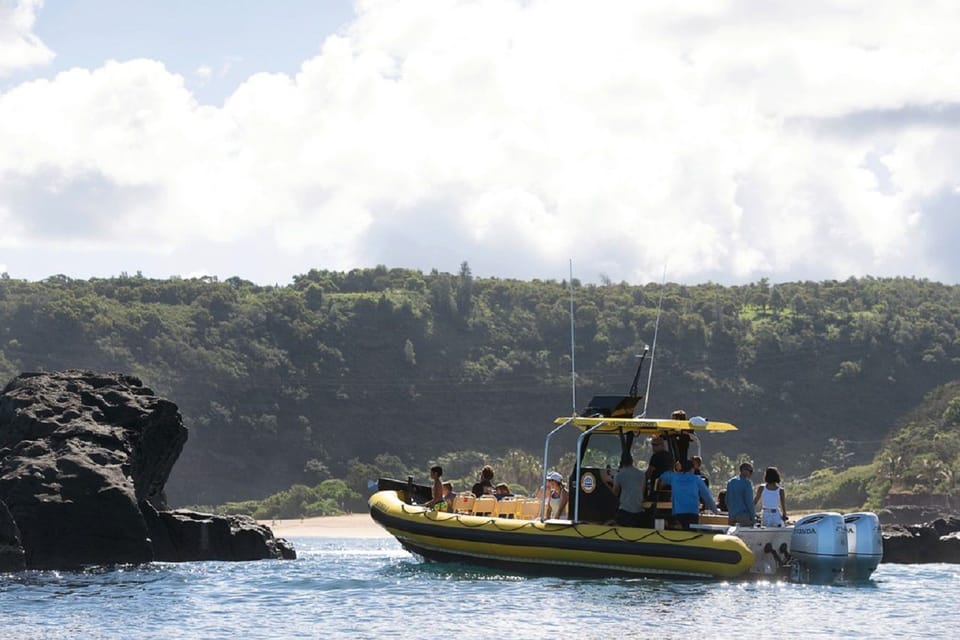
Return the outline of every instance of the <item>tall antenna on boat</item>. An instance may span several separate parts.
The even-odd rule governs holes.
[[[635,375],[628,393],[629,396],[634,397],[638,397],[638,386],[642,368],[642,364],[649,351],[649,346],[644,345],[643,353],[639,355],[639,363]]]
[[[569,269],[570,275],[568,284],[569,288],[569,308],[571,345],[570,349],[571,361],[571,380],[572,402],[572,415],[576,416],[577,412],[576,393],[575,349],[574,318],[573,279],[572,257],[569,261]]]
[[[662,304],[665,287],[665,282],[666,266],[664,266],[663,274],[661,284],[661,288],[657,311],[654,336],[650,356],[650,365],[648,371],[648,376],[646,388],[644,395],[644,399],[643,410],[640,417],[645,417],[646,415],[652,381],[653,367],[655,359],[655,351],[662,308]]]

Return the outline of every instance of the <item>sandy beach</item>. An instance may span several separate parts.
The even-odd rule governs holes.
[[[368,513],[347,515],[285,520],[281,519],[259,521],[270,527],[276,537],[335,537],[372,538],[389,537],[388,533],[371,519]]]

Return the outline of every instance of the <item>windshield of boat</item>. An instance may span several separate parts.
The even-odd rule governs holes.
[[[608,466],[614,470],[619,468],[621,457],[621,441],[618,434],[598,433],[590,437],[581,465],[586,468],[604,468]],[[636,464],[638,452],[638,444],[642,443],[642,439],[634,442],[630,452]]]

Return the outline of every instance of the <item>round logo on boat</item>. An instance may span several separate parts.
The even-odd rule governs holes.
[[[596,478],[592,472],[586,472],[581,476],[580,483],[580,488],[584,493],[589,494],[593,492],[596,488]]]

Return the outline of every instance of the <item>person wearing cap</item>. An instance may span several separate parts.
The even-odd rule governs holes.
[[[668,471],[660,476],[661,483],[670,485],[672,490],[672,519],[684,529],[689,529],[690,525],[699,522],[700,505],[701,501],[715,514],[719,513],[714,498],[701,477],[692,473],[693,469],[692,461],[688,459],[681,463],[682,472]]]
[[[648,466],[645,471],[646,483],[646,495],[651,497],[655,482],[663,473],[674,469],[674,460],[672,455],[666,447],[664,440],[661,435],[657,434],[651,438],[651,445],[653,452],[650,458]]]
[[[643,526],[643,497],[645,481],[643,472],[633,466],[633,458],[629,453],[625,453],[621,458],[619,470],[612,481],[604,480],[607,485],[615,495],[619,497],[618,509],[615,516],[615,521],[618,526]]]
[[[544,517],[547,519],[551,518],[557,519],[562,517],[567,507],[569,500],[569,494],[563,483],[563,476],[557,471],[552,471],[547,474],[547,492],[545,496],[543,494],[543,487],[539,488],[537,493],[538,497],[543,496],[544,510]]]
[[[728,515],[728,521],[729,525],[753,526],[756,521],[756,514],[754,500],[754,490],[751,479],[754,467],[748,462],[742,462],[739,468],[740,474],[727,481],[725,497]]]

